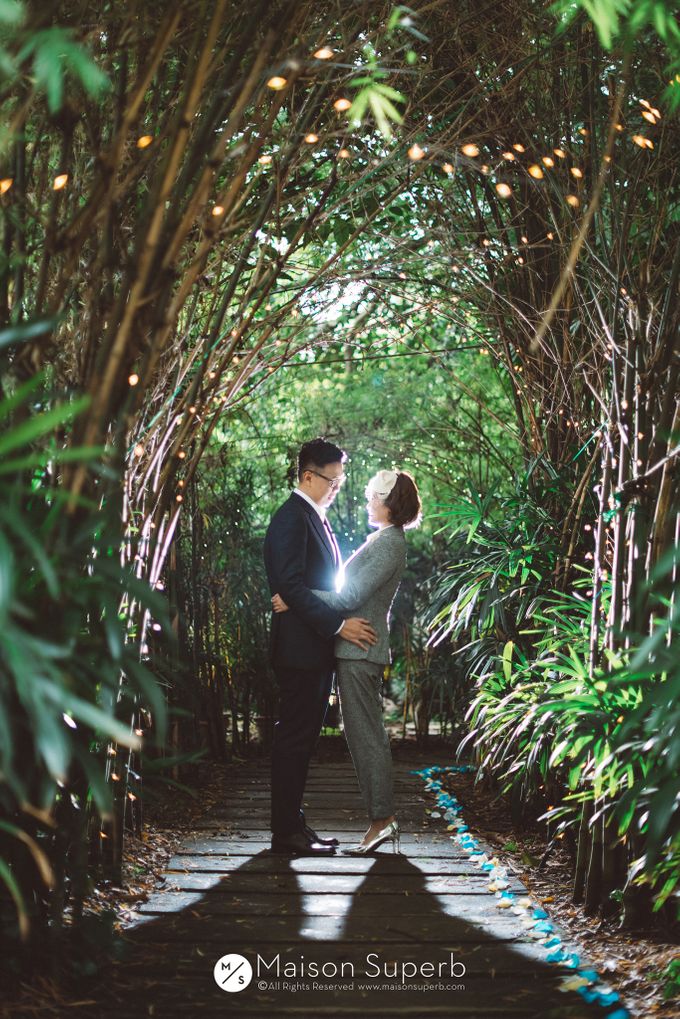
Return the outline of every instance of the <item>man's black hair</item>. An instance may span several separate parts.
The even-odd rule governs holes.
[[[299,451],[297,461],[297,478],[301,479],[303,471],[311,467],[322,468],[332,463],[345,463],[347,459],[347,454],[335,444],[320,437],[318,437],[303,444]]]

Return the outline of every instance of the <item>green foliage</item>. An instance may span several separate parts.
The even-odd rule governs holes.
[[[622,690],[636,690],[635,706],[626,713],[613,744],[611,766],[621,772],[625,767],[629,785],[617,801],[614,814],[620,833],[626,833],[634,826],[644,834],[645,855],[639,859],[635,868],[661,888],[657,906],[661,905],[677,889],[680,882],[680,746],[677,735],[680,728],[680,664],[677,653],[677,640],[680,633],[680,615],[676,597],[669,600],[665,592],[680,559],[680,549],[673,547],[665,556],[652,576],[651,593],[657,603],[657,616],[654,631],[647,637],[638,636],[637,644],[613,672],[608,684]]]
[[[17,0],[0,0],[0,24],[4,26],[13,27],[20,25],[23,21],[25,16],[25,12],[23,4]]]
[[[17,65],[21,65],[27,58],[32,58],[33,72],[37,86],[46,91],[49,110],[54,113],[60,110],[63,104],[64,88],[67,74],[71,73],[82,86],[88,95],[96,96],[109,86],[109,79],[105,74],[79,44],[73,38],[70,32],[58,26],[54,26],[31,34],[19,51],[16,57]]]
[[[393,136],[392,125],[402,125],[404,117],[394,104],[398,103],[407,104],[407,98],[404,93],[391,86],[384,84],[384,80],[390,76],[389,72],[381,68],[378,54],[374,45],[368,42],[363,48],[366,63],[362,69],[364,73],[350,81],[350,86],[359,89],[353,100],[349,113],[350,121],[354,128],[360,127],[369,109],[383,138],[389,141]],[[418,55],[412,48],[398,46],[397,37],[403,32],[422,42],[429,42],[428,37],[415,27],[416,12],[404,5],[396,5],[391,11],[385,30],[391,49],[396,57],[402,50],[405,63],[411,67],[418,62]]]
[[[16,78],[22,71],[25,64],[30,62],[31,74],[37,88],[46,93],[50,113],[56,113],[62,108],[65,88],[69,77],[81,85],[87,95],[95,97],[110,87],[110,80],[70,30],[54,25],[37,30],[25,25],[26,16],[23,5],[13,0],[0,0],[0,24],[4,26],[4,39],[0,51],[0,71],[6,79]]]
[[[467,715],[469,730],[459,749],[473,746],[483,771],[493,774],[521,802],[557,802],[544,816],[562,827],[578,823],[586,800],[596,805],[591,825],[604,813],[620,837],[634,838],[639,853],[630,863],[629,879],[653,883],[657,910],[677,888],[680,856],[680,746],[676,737],[680,724],[680,673],[674,642],[679,620],[677,606],[658,593],[658,621],[655,631],[623,653],[605,652],[602,666],[590,669],[590,578],[584,569],[570,593],[554,589],[551,582],[556,556],[555,539],[542,496],[536,501],[522,488],[514,498],[498,500],[474,496],[449,508],[447,515],[453,558],[439,580],[432,627],[434,639],[452,638],[476,685]],[[678,556],[668,554],[655,579],[665,585]],[[604,616],[609,610],[609,587],[605,584],[598,607]]]
[[[80,501],[77,529],[64,512],[64,496],[55,485],[60,462],[81,463],[105,476],[101,448],[70,447],[66,456],[59,436],[88,402],[85,398],[56,403],[49,394],[42,376],[33,377],[0,402],[0,471],[4,486],[0,517],[0,811],[7,820],[0,823],[0,873],[16,904],[23,934],[27,931],[31,891],[21,883],[29,871],[12,866],[23,849],[38,863],[44,882],[52,871],[47,857],[25,825],[34,817],[46,818],[74,796],[81,811],[87,807],[87,789],[101,818],[112,815],[111,787],[106,780],[106,745],[109,740],[139,750],[141,742],[130,726],[131,711],[140,698],[153,712],[158,742],[163,740],[166,726],[165,699],[155,677],[139,659],[139,648],[130,638],[124,605],[132,597],[170,632],[165,603],[120,562],[117,507]],[[9,840],[16,845],[7,859]],[[87,784],[78,786],[77,775]]]
[[[627,338],[626,325],[647,308],[669,306],[662,288],[674,239],[661,199],[673,174],[674,138],[662,121],[653,160],[628,141],[638,95],[654,100],[660,77],[658,36],[672,52],[678,37],[673,5],[586,0],[559,6],[566,19],[585,10],[608,48],[638,37],[623,137],[597,211],[586,270],[575,272],[556,332],[537,357],[530,336],[564,263],[576,221],[564,191],[577,188],[582,209],[590,199],[592,165],[602,147],[620,55],[602,57],[589,30],[564,34],[555,60],[554,23],[539,6],[479,13],[473,4],[428,6],[416,16],[438,40],[430,62],[414,10],[399,4],[365,31],[339,5],[335,39],[360,39],[345,65],[333,68],[333,88],[354,90],[349,158],[338,159],[339,124],[326,90],[302,73],[259,143],[269,163],[258,163],[248,132],[266,123],[271,93],[241,108],[237,82],[249,81],[250,59],[215,60],[215,53],[252,54],[265,34],[227,6],[216,50],[203,53],[214,73],[187,128],[180,115],[186,68],[201,66],[201,38],[188,65],[185,45],[196,29],[189,4],[145,97],[134,95],[164,15],[154,7],[132,25],[126,5],[104,5],[95,35],[116,87],[103,110],[89,103],[56,118],[73,86],[98,96],[107,84],[72,31],[41,19],[27,24],[21,4],[0,0],[0,71],[6,96],[22,75],[9,116],[29,155],[27,172],[2,199],[10,212],[3,280],[14,319],[30,307],[64,307],[54,375],[69,382],[107,362],[117,375],[101,423],[144,441],[137,467],[131,455],[125,494],[142,524],[125,535],[145,569],[144,523],[163,531],[187,467],[179,555],[186,593],[185,668],[195,670],[195,715],[221,722],[226,705],[238,719],[266,705],[270,690],[264,664],[268,602],[259,546],[269,514],[287,493],[286,469],[297,444],[321,432],[349,449],[350,479],[332,511],[345,555],[366,535],[362,487],[375,468],[395,464],[412,469],[424,495],[426,523],[410,540],[410,594],[396,608],[396,686],[408,676],[426,710],[464,714],[471,682],[470,739],[487,767],[520,796],[559,805],[555,821],[572,824],[587,800],[607,799],[607,817],[644,850],[644,869],[663,898],[673,891],[675,686],[673,661],[666,663],[663,629],[651,637],[641,661],[619,653],[590,670],[588,582],[554,577],[564,552],[564,510],[585,478],[584,519],[594,518],[590,481],[581,472],[606,405],[610,360],[602,337]],[[158,618],[162,609],[119,563],[121,549],[120,473],[103,449],[64,449],[79,402],[59,408],[29,383],[4,408],[17,418],[0,441],[0,477],[11,495],[0,519],[0,596],[14,699],[0,710],[0,736],[12,774],[6,790],[15,824],[2,830],[3,845],[30,855],[20,804],[69,809],[63,775],[79,809],[88,795],[106,812],[102,749],[141,700],[163,721],[163,697],[136,649],[138,614],[125,615],[135,597]],[[70,462],[99,466],[102,483],[66,515],[62,481]],[[231,396],[195,480],[204,430],[180,427],[183,461],[175,460],[172,432],[191,403],[196,421],[212,427],[212,410],[228,390]],[[408,113],[411,136],[427,131],[428,150],[415,175],[400,144],[387,144]],[[139,415],[127,401],[127,355],[139,357],[149,400]],[[51,325],[39,322],[0,334],[0,347],[42,338]],[[52,195],[52,170],[65,149],[76,188]],[[434,598],[436,651],[423,646],[432,605],[428,583],[438,570]],[[224,129],[230,135],[226,160],[205,161]],[[469,130],[479,148],[479,163],[461,151],[462,132]],[[670,362],[671,345],[654,353],[649,378]],[[614,492],[605,520],[615,530],[623,501]],[[634,328],[651,342],[662,331],[651,317]],[[0,857],[10,894],[26,887]],[[233,197],[224,221],[209,214],[211,203]],[[512,181],[513,201],[496,201],[501,176]],[[299,125],[305,117],[319,144],[301,145]],[[546,152],[540,185],[526,170]],[[546,162],[553,145],[564,146],[562,167]],[[135,146],[137,127],[153,138],[148,147]],[[309,5],[314,31],[329,24]],[[19,364],[46,356],[41,342]],[[242,368],[229,362],[230,331]],[[608,610],[606,585],[594,614]],[[181,293],[192,296],[173,321]],[[641,301],[635,280],[649,281]],[[243,370],[242,389],[228,389]]]
[[[661,40],[671,58],[666,71],[672,76],[664,96],[671,110],[676,111],[680,106],[680,26],[678,22],[679,6],[674,0],[557,0],[550,9],[559,19],[559,26],[562,31],[566,30],[580,13],[585,13],[593,23],[602,46],[609,51],[619,43],[631,50],[636,41],[647,32],[652,32]]]
[[[273,679],[268,666],[268,628],[271,606],[262,554],[262,537],[255,525],[256,506],[251,500],[257,471],[252,464],[228,459],[229,470],[225,470],[222,455],[207,456],[201,488],[191,495],[196,509],[191,520],[183,523],[179,539],[180,560],[183,566],[182,587],[186,592],[185,610],[187,621],[184,653],[197,664],[194,679],[201,688],[204,702],[213,704],[214,691],[218,691],[218,702],[208,711],[228,711],[231,717],[231,743],[235,750],[250,738],[249,722],[256,716],[272,716]],[[212,750],[217,753],[225,752],[221,733],[213,737]]]
[[[667,966],[662,973],[651,974],[653,977],[663,981],[664,985],[663,992],[665,1000],[671,1000],[680,996],[680,959],[673,959]]]
[[[434,592],[431,610],[432,643],[438,643],[446,637],[457,639],[464,633],[468,636],[467,657],[473,672],[483,674],[488,654],[494,654],[499,641],[511,640],[523,645],[522,628],[530,622],[535,610],[535,599],[554,569],[557,557],[557,545],[553,518],[543,504],[546,487],[554,491],[556,485],[552,480],[532,497],[528,488],[532,476],[531,472],[516,481],[514,493],[504,496],[477,493],[473,482],[468,485],[469,496],[441,510],[444,521],[442,527],[449,537],[451,557]]]
[[[403,116],[394,105],[394,101],[403,103],[407,100],[399,91],[368,76],[362,76],[352,80],[351,84],[360,89],[353,101],[349,113],[353,127],[360,127],[367,109],[370,108],[377,125],[383,136],[387,139],[392,137],[391,123],[402,124]]]

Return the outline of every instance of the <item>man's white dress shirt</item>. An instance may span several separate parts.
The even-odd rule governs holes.
[[[330,527],[327,523],[325,509],[320,506],[305,493],[298,488],[294,488],[294,493],[306,501],[318,514],[322,522],[329,532],[329,540],[334,544],[330,531]],[[340,558],[339,549],[336,548],[336,553],[338,557],[339,561],[338,565],[340,570],[342,570],[342,563]],[[345,624],[346,620],[343,619],[341,626],[336,632],[336,636]]]

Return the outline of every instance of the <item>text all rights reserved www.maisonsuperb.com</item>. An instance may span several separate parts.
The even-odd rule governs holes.
[[[436,991],[461,992],[465,990],[465,983],[451,983],[437,980],[425,983],[403,983],[367,982],[352,981],[336,982],[287,980],[259,980],[257,986],[260,991],[278,991],[286,993],[293,993],[315,991],[339,992],[348,991],[366,991],[375,992],[398,991],[408,991],[431,992]]]

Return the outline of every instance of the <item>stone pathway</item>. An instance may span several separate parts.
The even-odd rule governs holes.
[[[558,990],[567,970],[544,962],[545,951],[522,929],[517,916],[497,908],[486,877],[450,838],[443,822],[428,819],[422,781],[410,769],[436,763],[424,757],[420,763],[396,763],[395,779],[399,816],[402,826],[401,855],[393,855],[389,843],[370,858],[290,859],[269,854],[268,762],[249,764],[221,802],[169,862],[164,885],[141,909],[138,921],[126,932],[127,956],[114,964],[94,1015],[158,1016],[167,1019],[182,1016],[316,1016],[429,1017],[584,1019],[606,1016],[609,1011],[587,1004],[577,993]],[[358,840],[366,826],[350,759],[341,763],[317,763],[310,772],[305,808],[309,822],[322,834],[334,834],[345,844]],[[217,986],[213,973],[217,960],[232,953],[244,956],[248,963],[226,962],[222,978],[235,986],[251,964],[254,972],[248,987],[230,994]],[[510,887],[521,895],[523,886],[515,880]]]

